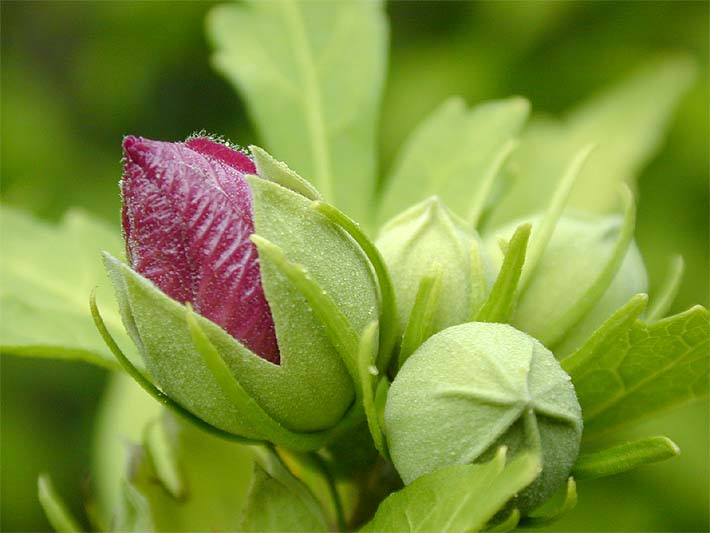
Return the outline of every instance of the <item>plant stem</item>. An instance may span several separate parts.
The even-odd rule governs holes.
[[[337,526],[337,530],[343,532],[347,529],[342,503],[337,488],[335,480],[324,458],[316,452],[313,452],[309,454],[312,459],[314,464],[322,474],[326,482],[330,492],[336,514]]]

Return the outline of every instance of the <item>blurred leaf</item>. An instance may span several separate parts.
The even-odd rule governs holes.
[[[41,475],[38,480],[38,497],[41,505],[45,512],[50,523],[57,533],[76,533],[81,531],[77,521],[69,513],[64,503],[56,493],[50,478],[46,475]]]
[[[572,378],[584,416],[584,439],[590,438],[636,421],[662,409],[706,396],[708,392],[708,347],[710,340],[710,328],[708,311],[698,305],[684,312],[649,325],[637,321],[628,327],[630,320],[645,304],[645,300],[637,305],[630,303],[605,323],[580,350],[562,361],[562,365]]]
[[[633,469],[644,464],[661,461],[677,456],[680,452],[679,447],[667,437],[652,437],[619,445],[596,452],[581,454],[573,468],[573,475],[579,479],[590,479],[613,475]]]
[[[672,56],[658,59],[644,66],[628,78],[604,91],[568,113],[561,122],[546,120],[534,120],[524,134],[520,147],[512,156],[508,169],[516,181],[497,207],[489,224],[493,227],[542,209],[555,189],[555,178],[561,174],[562,168],[576,151],[593,142],[596,146],[572,191],[569,206],[588,211],[604,213],[614,208],[619,183],[626,182],[633,186],[638,173],[657,150],[667,123],[679,100],[689,87],[694,77],[694,64],[685,56]]]
[[[126,493],[128,509],[134,513],[144,505],[142,521],[152,523],[151,530],[164,532],[187,531],[234,531],[238,529],[240,511],[247,494],[252,462],[252,450],[248,447],[214,437],[165,413],[156,423],[163,425],[167,440],[159,447],[148,441],[153,438],[146,434],[143,446],[135,448],[128,473],[130,490]],[[165,474],[171,472],[171,484],[178,478],[182,489],[178,495],[167,489]]]
[[[432,195],[439,195],[456,214],[475,224],[479,217],[489,195],[493,181],[513,146],[511,141],[517,136],[527,117],[530,106],[526,100],[517,97],[504,100],[488,102],[469,109],[461,98],[449,98],[414,130],[401,150],[386,184],[379,212],[379,223],[383,223],[400,212]]]
[[[248,532],[319,531],[329,531],[323,512],[313,495],[301,481],[294,477],[273,453],[265,452],[258,454],[258,460],[254,465],[254,472],[248,497],[243,512],[239,530]]]
[[[100,250],[110,250],[120,255],[122,246],[119,234],[86,213],[76,210],[68,211],[59,225],[48,225],[19,210],[3,205],[0,214],[2,233],[1,247],[3,256],[0,272],[3,282],[0,288],[0,306],[4,315],[0,325],[0,340],[3,353],[20,356],[82,360],[113,369],[117,366],[109,350],[94,327],[88,304],[90,292],[97,286],[107,321],[121,343],[126,346],[132,345],[124,331],[108,280],[102,268]]]
[[[266,2],[249,1],[244,5],[218,6],[208,18],[208,29],[215,45],[214,64],[241,92],[269,150],[312,183],[329,200],[359,221],[366,222],[369,218],[374,187],[376,158],[375,133],[387,54],[387,25],[380,2],[341,1],[337,2],[283,0]]]
[[[503,447],[490,462],[483,464],[450,466],[422,476],[403,489],[391,495],[383,501],[373,519],[360,531],[395,531],[399,532],[430,531],[446,532],[463,531],[481,531],[489,520],[512,498],[534,480],[540,472],[540,462],[537,456],[530,454],[521,454],[506,466],[505,461],[505,451]]]

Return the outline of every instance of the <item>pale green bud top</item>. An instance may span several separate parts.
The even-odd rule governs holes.
[[[590,308],[584,312],[580,319],[565,329],[558,327],[568,315],[573,314],[580,301],[595,283],[612,258],[622,225],[622,217],[617,215],[602,216],[584,215],[564,215],[557,224],[550,240],[529,278],[522,288],[519,301],[510,321],[512,325],[538,339],[560,358],[579,348],[590,335],[610,316],[633,296],[648,290],[648,278],[641,255],[635,242],[631,242],[619,267],[608,286],[599,292]],[[486,240],[486,247],[493,262],[499,266],[502,261],[499,240],[509,238],[522,221],[518,221],[493,232]],[[533,227],[531,241],[535,235],[535,227],[541,216],[535,216],[531,220]]]
[[[440,290],[432,327],[433,332],[467,321],[472,312],[482,304],[489,287],[490,268],[487,259],[483,256],[479,236],[445,206],[439,197],[433,196],[406,210],[383,226],[376,243],[392,276],[398,305],[401,331],[405,329],[412,311],[422,278],[441,272]]]
[[[402,479],[408,484],[423,475],[450,465],[487,461],[502,444],[508,447],[510,457],[525,449],[541,451],[543,470],[537,480],[520,495],[515,505],[523,512],[531,510],[546,499],[565,482],[578,455],[582,429],[582,415],[571,380],[550,352],[540,342],[508,325],[489,323],[468,323],[449,328],[429,338],[406,362],[395,379],[389,392],[385,412],[385,426],[391,458]]]

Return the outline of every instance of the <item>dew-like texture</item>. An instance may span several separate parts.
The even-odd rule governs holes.
[[[263,290],[257,251],[250,238],[254,231],[251,190],[244,176],[256,172],[253,162],[244,154],[206,138],[195,138],[183,143],[162,142],[129,136],[123,141],[125,169],[121,186],[123,198],[123,225],[128,257],[132,267],[155,284],[169,296],[182,303],[190,303],[199,314],[213,321],[255,353],[274,364],[281,361],[270,309]]]
[[[611,258],[623,222],[619,215],[600,216],[569,214],[560,219],[548,244],[521,296],[510,322],[514,326],[540,340],[560,358],[574,351],[610,316],[633,296],[648,290],[648,279],[641,255],[636,245],[632,242],[621,265],[609,287],[601,294],[596,304],[575,324],[560,335],[549,335],[550,328],[572,311],[580,299],[593,284]],[[493,232],[485,239],[492,259],[500,264],[502,257],[498,243],[499,238],[509,239],[519,224],[532,221],[532,240],[535,235],[535,224],[541,220],[539,215],[528,219],[517,221]]]
[[[538,479],[520,495],[517,505],[524,511],[529,511],[548,497],[564,483],[578,454],[582,428],[581,410],[571,381],[550,352],[534,339],[508,325],[487,323],[468,323],[449,328],[431,337],[406,361],[390,388],[385,411],[385,425],[389,449],[394,464],[406,485],[428,473],[450,465],[487,461],[500,445],[506,445],[512,457],[524,448],[534,448],[536,437],[541,441],[543,470]]]

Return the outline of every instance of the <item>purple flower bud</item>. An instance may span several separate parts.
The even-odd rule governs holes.
[[[252,196],[245,174],[256,174],[254,163],[247,155],[206,138],[194,138],[183,143],[160,142],[128,135],[123,142],[125,168],[121,186],[123,201],[123,228],[129,262],[134,270],[150,280],[169,296],[182,303],[190,303],[197,312],[216,323],[256,354],[276,364],[281,362],[271,311],[263,290],[257,250],[249,238],[254,232]]]

